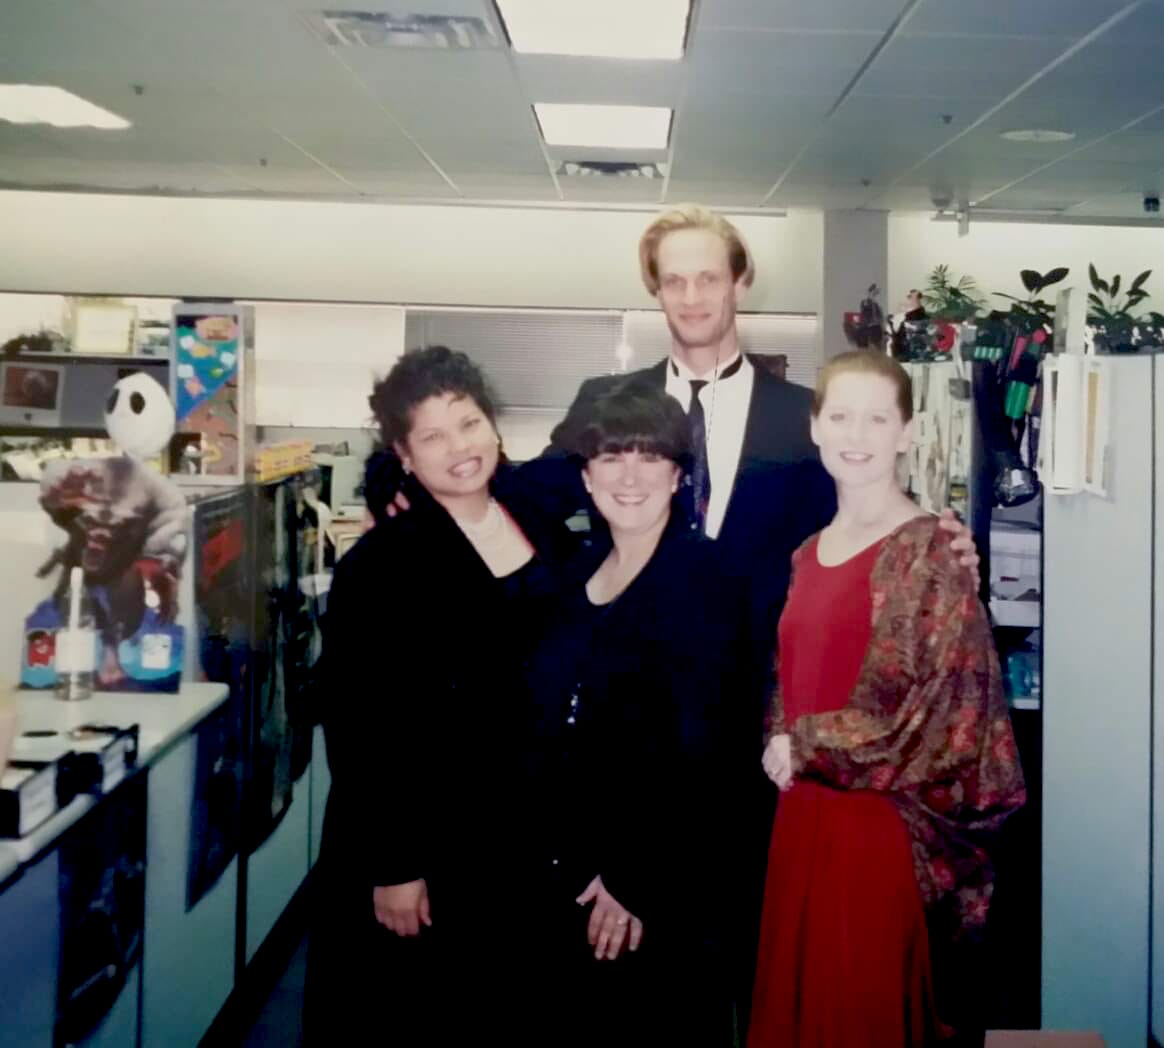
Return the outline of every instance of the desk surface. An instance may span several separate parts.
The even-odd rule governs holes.
[[[227,699],[228,686],[220,683],[194,683],[183,685],[177,694],[100,692],[86,700],[70,703],[57,700],[51,691],[20,691],[15,693],[19,732],[34,730],[66,730],[88,723],[114,724],[120,726],[139,725],[139,737],[137,767],[145,767],[157,760],[175,742],[187,734]],[[0,886],[22,867],[46,849],[100,800],[96,795],[80,795],[27,836],[16,840],[0,840]]]

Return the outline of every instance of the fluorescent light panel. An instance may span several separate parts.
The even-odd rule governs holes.
[[[691,0],[495,0],[515,52],[611,58],[659,60],[677,60],[683,56]]]
[[[669,108],[636,106],[563,104],[536,103],[534,108],[546,145],[622,149],[663,149],[667,148],[672,112]]]
[[[48,124],[60,128],[91,127],[102,129],[125,129],[131,126],[130,122],[60,87],[23,84],[0,84],[0,120],[18,124]]]

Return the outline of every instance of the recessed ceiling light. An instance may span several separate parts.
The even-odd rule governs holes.
[[[61,128],[90,127],[102,129],[125,129],[131,126],[130,122],[62,88],[51,86],[20,84],[0,84],[0,120],[18,124],[48,124]]]
[[[518,0],[495,0],[514,50],[518,52],[613,58],[675,60],[683,55],[692,0]]]
[[[668,141],[672,112],[670,108],[612,105],[550,104],[536,103],[534,109],[546,145],[623,149],[666,149]]]
[[[1001,137],[1009,141],[1020,142],[1045,143],[1053,143],[1071,141],[1076,137],[1076,133],[1070,131],[1046,129],[1020,129],[1001,132]]]

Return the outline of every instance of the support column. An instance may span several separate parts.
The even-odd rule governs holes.
[[[877,284],[882,291],[880,300],[883,310],[890,312],[885,299],[888,276],[888,212],[868,210],[824,211],[822,308],[819,326],[823,361],[851,348],[845,338],[843,327],[844,312],[857,310],[870,284]]]

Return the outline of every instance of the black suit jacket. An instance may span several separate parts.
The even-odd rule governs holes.
[[[809,433],[809,423],[812,391],[802,386],[777,379],[761,366],[753,366],[755,374],[740,462],[741,470],[760,464],[787,463],[818,458],[817,451]],[[584,381],[564,421],[552,432],[549,452],[559,452],[569,445],[570,433],[576,419],[584,418],[589,408],[599,396],[623,382],[637,383],[661,391],[665,389],[668,358],[651,367],[627,374],[598,376]],[[733,510],[729,501],[728,514]]]

